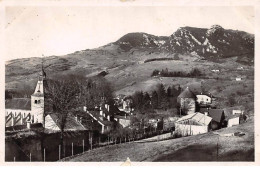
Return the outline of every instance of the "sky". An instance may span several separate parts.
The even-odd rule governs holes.
[[[131,32],[143,32],[155,35],[164,36],[169,36],[180,27],[188,26],[206,28],[210,28],[213,24],[218,24],[227,29],[242,30],[250,33],[254,33],[254,8],[250,7],[213,7],[169,7],[165,6],[159,7],[151,7],[118,6],[110,7],[106,6],[88,7],[51,6],[40,6],[36,7],[32,6],[21,6],[17,7],[13,6],[5,8],[5,26],[4,30],[5,40],[4,39],[6,53],[5,60],[21,58],[36,57],[56,55],[63,55],[81,50],[96,48],[115,41],[124,35]]]

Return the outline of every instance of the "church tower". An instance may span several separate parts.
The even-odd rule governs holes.
[[[46,73],[44,72],[43,65],[43,61],[42,63],[42,69],[40,75],[39,75],[37,84],[34,92],[31,96],[31,111],[34,118],[34,123],[42,123],[44,127],[45,120],[44,119],[44,86],[46,78]]]

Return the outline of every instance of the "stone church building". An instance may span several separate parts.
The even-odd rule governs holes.
[[[42,68],[41,74],[39,76],[38,81],[36,85],[34,93],[31,96],[31,98],[19,98],[7,99],[5,102],[5,118],[6,122],[5,126],[7,127],[19,125],[24,125],[30,123],[30,124],[35,123],[40,123],[44,124],[44,91],[43,84],[46,77],[46,74]]]

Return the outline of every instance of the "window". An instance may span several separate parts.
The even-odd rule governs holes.
[[[35,100],[34,103],[37,104],[37,100]]]
[[[40,100],[38,100],[38,104],[40,104]]]

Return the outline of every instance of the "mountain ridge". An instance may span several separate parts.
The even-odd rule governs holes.
[[[220,59],[235,57],[237,62],[247,65],[253,65],[254,59],[254,35],[241,31],[225,29],[217,25],[215,25],[208,29],[192,27],[181,27],[174,32],[169,36],[157,36],[141,32],[137,32],[129,33],[123,36],[116,41],[100,47],[99,48],[83,50],[61,56],[51,56],[43,58],[46,71],[52,74],[58,73],[62,74],[71,73],[84,74],[82,75],[96,74],[108,70],[114,72],[115,76],[119,76],[118,74],[133,65],[138,66],[139,63],[144,63],[144,60],[158,58],[173,58],[176,54],[181,57],[184,55],[188,55],[195,58],[199,58],[207,60],[211,62]],[[41,65],[41,58],[33,58],[16,59],[6,62],[5,77],[6,75],[6,86],[15,86],[21,82],[29,82],[37,78]]]

